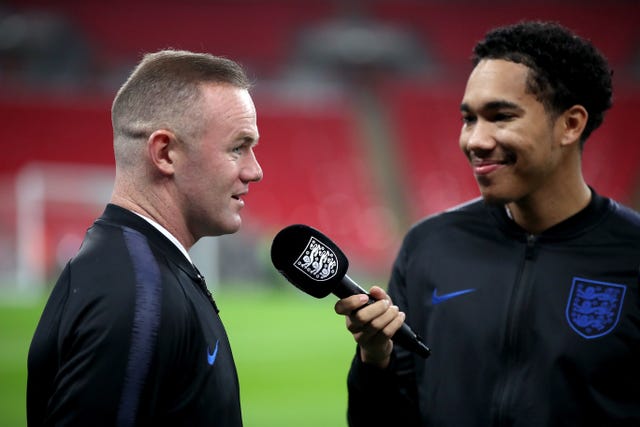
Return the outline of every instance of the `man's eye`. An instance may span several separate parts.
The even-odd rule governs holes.
[[[240,155],[244,153],[248,148],[249,147],[245,144],[244,144],[234,147],[232,150],[233,153],[236,154]]]
[[[476,121],[476,117],[474,116],[462,116],[462,122],[465,124],[471,124],[475,122]]]
[[[512,114],[502,113],[498,113],[493,116],[493,121],[506,121],[512,119],[514,116]]]

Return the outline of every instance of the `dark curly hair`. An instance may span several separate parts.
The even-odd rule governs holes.
[[[502,59],[522,64],[530,68],[527,90],[534,94],[537,98],[554,117],[574,105],[582,105],[588,112],[589,118],[581,137],[581,146],[593,131],[602,123],[605,113],[612,105],[612,72],[604,56],[588,41],[578,36],[558,23],[531,21],[493,29],[474,47],[472,61],[474,66],[484,59]]]

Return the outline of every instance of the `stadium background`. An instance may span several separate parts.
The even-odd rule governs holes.
[[[456,143],[460,125],[459,104],[468,72],[471,47],[491,27],[527,19],[554,19],[593,41],[607,56],[614,70],[615,102],[602,127],[592,135],[584,151],[584,174],[597,191],[637,208],[640,204],[638,192],[640,79],[640,3],[636,0],[598,1],[332,0],[216,0],[109,2],[17,0],[0,3],[0,137],[3,147],[0,167],[0,426],[24,425],[24,387],[28,344],[49,286],[109,197],[113,165],[109,111],[112,97],[142,53],[168,47],[210,52],[242,62],[255,82],[253,93],[261,138],[256,154],[266,174],[263,182],[253,185],[247,199],[243,229],[236,235],[204,240],[193,248],[220,303],[238,363],[246,426],[345,425],[346,391],[344,382],[354,345],[328,299],[320,302],[305,296],[279,278],[271,266],[268,251],[273,234],[290,223],[306,223],[322,230],[341,246],[351,260],[350,275],[366,286],[384,283],[402,235],[415,220],[478,195],[476,186]]]

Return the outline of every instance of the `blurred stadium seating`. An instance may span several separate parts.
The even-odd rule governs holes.
[[[632,0],[600,1],[510,1],[376,0],[343,2],[324,0],[218,0],[111,2],[12,0],[0,5],[0,118],[0,133],[5,149],[0,168],[0,270],[12,268],[16,225],[14,184],[16,177],[31,162],[112,166],[109,108],[113,94],[141,53],[171,46],[229,56],[243,63],[256,80],[255,98],[262,141],[256,152],[266,173],[264,181],[252,187],[245,216],[248,230],[268,241],[281,226],[296,222],[314,225],[333,238],[362,269],[386,275],[404,230],[414,220],[476,196],[478,191],[457,146],[459,122],[458,104],[470,66],[468,60],[472,46],[492,26],[528,19],[555,19],[594,41],[608,57],[615,69],[616,102],[602,128],[595,132],[585,150],[585,175],[597,190],[633,206],[638,183],[638,170],[640,122],[633,117],[640,106],[640,3]],[[326,68],[317,62],[304,64],[305,37],[313,30],[337,21],[374,23],[405,32],[406,40],[414,40],[415,63],[408,64],[404,73],[387,66],[400,45],[367,62],[370,53],[347,52],[347,60],[337,65],[335,56],[327,59]],[[65,207],[53,206],[47,231],[47,260],[49,272],[55,270],[55,249],[70,226],[82,233],[91,220],[95,207],[83,214],[77,203]],[[363,113],[363,103],[354,102],[356,92],[367,90],[383,115],[372,120],[387,127],[382,139],[389,155],[387,168],[372,163],[368,153],[375,145]],[[395,186],[396,199],[380,184],[386,180]],[[53,67],[47,74],[40,68]],[[374,48],[379,38],[368,44]]]
[[[640,35],[638,31],[638,23],[640,19],[638,2],[625,0],[605,2],[588,0],[584,1],[563,1],[551,0],[517,1],[433,1],[411,0],[389,1],[379,0],[371,3],[370,11],[373,16],[382,22],[399,23],[420,35],[424,43],[430,49],[447,72],[462,72],[466,75],[469,68],[469,59],[472,45],[491,27],[513,23],[523,20],[550,20],[559,22],[591,40],[606,53],[608,59],[615,69],[627,65],[631,57],[638,54]]]

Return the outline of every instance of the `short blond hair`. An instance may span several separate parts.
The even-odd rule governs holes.
[[[204,53],[168,49],[146,54],[117,93],[112,105],[111,111],[116,163],[134,161],[133,151],[139,144],[131,144],[132,140],[145,139],[157,129],[168,129],[179,135],[193,137],[197,136],[204,125],[204,119],[201,113],[200,103],[202,95],[200,85],[207,83],[227,84],[244,89],[249,89],[251,85],[245,72],[239,64],[226,58]]]

